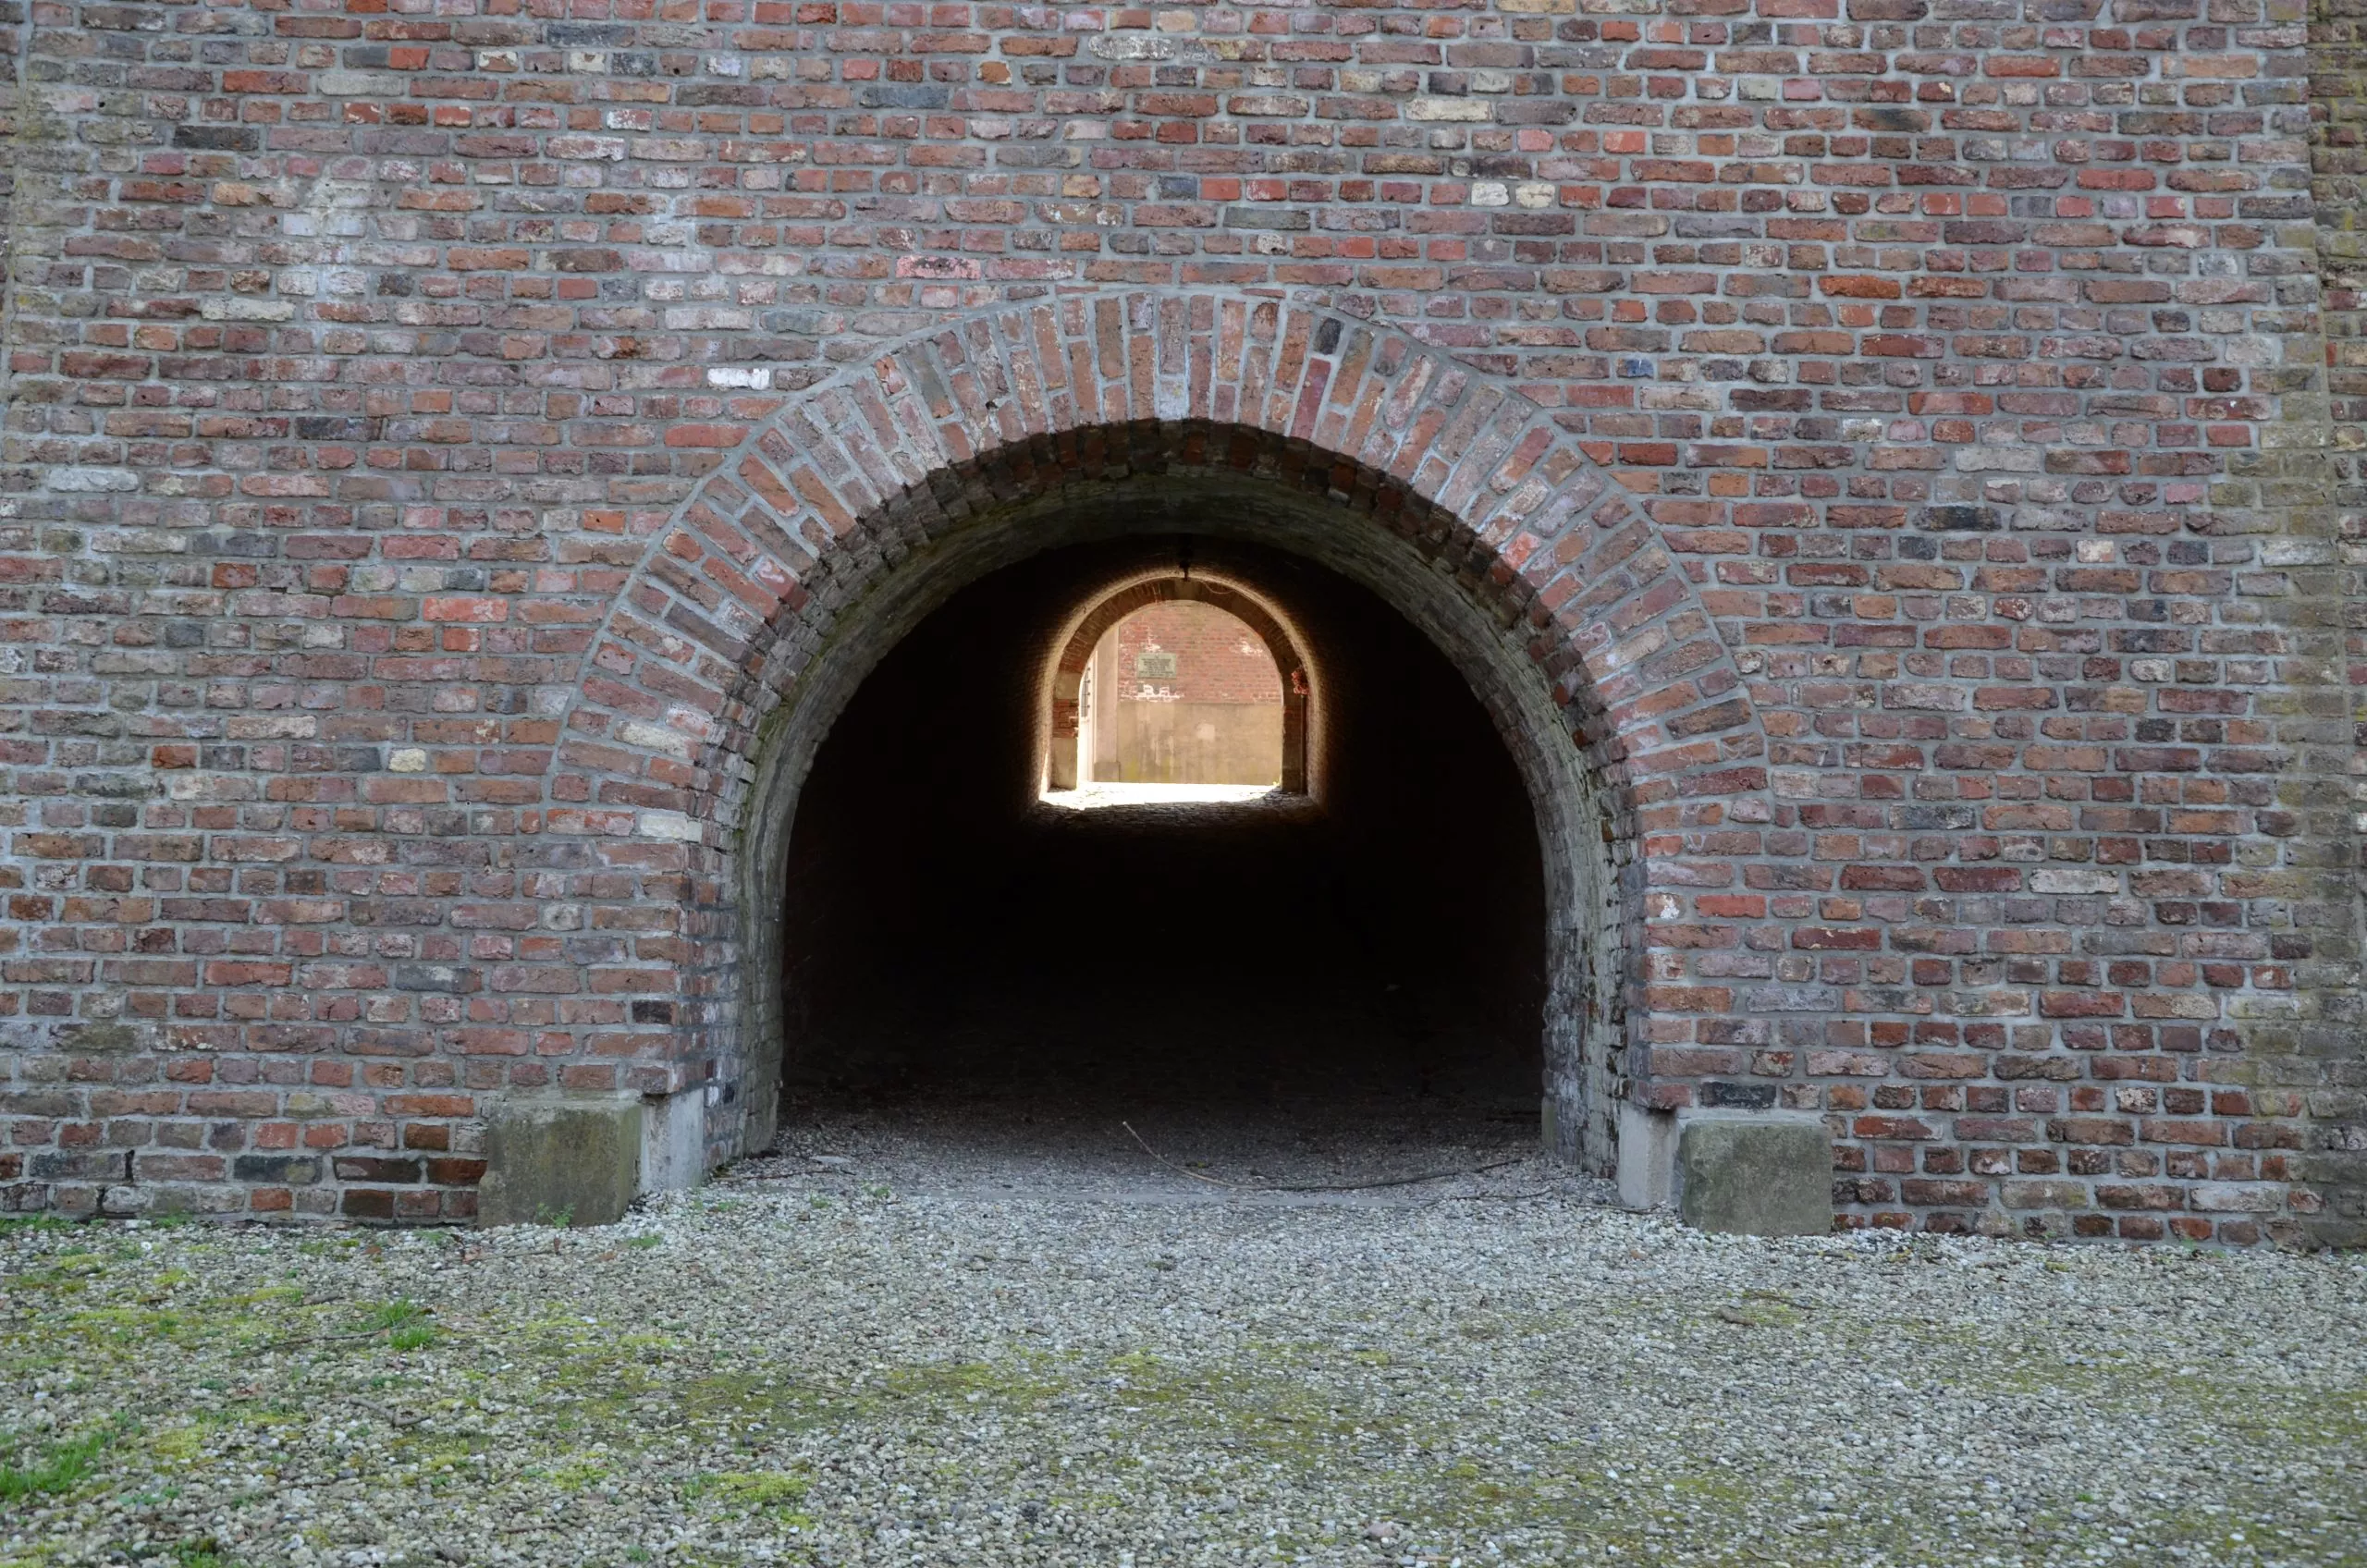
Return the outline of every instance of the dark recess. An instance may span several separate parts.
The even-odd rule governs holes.
[[[1420,633],[1364,590],[1302,559],[1215,541],[1194,541],[1194,558],[1255,584],[1306,631],[1320,684],[1323,804],[1283,799],[1244,806],[1059,810],[1035,799],[1034,681],[1064,615],[1126,565],[1145,558],[1141,545],[1082,547],[1040,556],[967,588],[904,639],[859,690],[823,746],[801,799],[791,846],[784,962],[789,1095],[1059,1096],[1110,1105],[1418,1096],[1533,1115],[1539,1086],[1544,902],[1534,817],[1513,762],[1466,682]]]

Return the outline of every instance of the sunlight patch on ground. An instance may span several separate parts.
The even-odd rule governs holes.
[[[1080,810],[1152,804],[1242,802],[1274,794],[1276,786],[1265,785],[1096,782],[1073,790],[1046,791],[1042,798],[1047,803]]]

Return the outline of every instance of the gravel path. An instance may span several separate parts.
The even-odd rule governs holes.
[[[1355,1192],[1251,1193],[1209,1181],[1314,1186],[1516,1158],[1517,1127],[1372,1122],[1242,1128],[1171,1116],[1138,1125],[1162,1166],[1102,1118],[1027,1126],[1016,1118],[815,1119],[779,1153],[611,1229],[438,1233],[12,1223],[0,1237],[0,1564],[952,1563],[1199,1564],[2367,1562],[2367,1259],[2068,1248],[1875,1236],[1779,1242],[1705,1237],[1608,1207],[1596,1184],[1525,1161],[1476,1175]]]

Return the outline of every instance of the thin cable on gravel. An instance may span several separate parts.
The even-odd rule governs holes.
[[[0,1228],[0,1563],[431,1568],[443,1564],[2307,1564],[2367,1562],[2367,1259],[1864,1235],[1777,1241],[1708,1236],[1617,1208],[1594,1181],[1519,1155],[1519,1128],[1480,1118],[1127,1116],[1160,1158],[1147,1160],[1111,1116],[1040,1117],[1009,1107],[900,1116],[812,1113],[770,1154],[606,1229],[435,1232],[18,1221]],[[1445,1179],[1312,1193],[1274,1187],[1378,1182],[1448,1169]]]

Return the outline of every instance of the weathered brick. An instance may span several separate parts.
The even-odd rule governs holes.
[[[668,17],[499,18],[503,51],[542,50],[531,79],[407,33],[187,40],[71,0],[27,36],[26,81],[80,80],[91,36],[143,92],[210,109],[127,152],[117,104],[70,100],[15,175],[8,518],[0,520],[0,622],[23,658],[0,689],[0,1096],[28,1185],[126,1180],[71,1130],[93,1085],[180,1096],[105,1114],[304,1129],[304,1155],[239,1140],[222,1170],[143,1153],[128,1179],[252,1185],[264,1212],[416,1220],[469,1213],[471,1119],[505,1089],[748,1069],[709,1027],[738,777],[757,760],[745,692],[788,692],[833,619],[939,529],[1109,472],[1295,487],[1349,535],[1405,541],[1529,646],[1537,703],[1575,716],[1628,901],[1580,933],[1605,953],[1641,930],[1648,954],[1596,1089],[1655,1105],[1776,1103],[1826,1110],[1852,1170],[1843,1223],[2086,1234],[2113,1209],[2129,1239],[2367,1238],[2366,1133],[2345,677],[2367,661],[2356,581],[2367,380],[2356,6],[2321,6],[2305,43],[2181,7],[1934,37],[1907,0],[1858,0],[1839,31],[1779,0],[1708,35],[1528,8],[1306,8],[1244,33],[1196,10],[1110,13],[1107,37],[1172,44],[1155,70],[1110,71],[1070,33],[995,13],[798,12],[797,91],[850,111],[822,132],[780,117],[781,20],[722,10],[686,53]],[[324,167],[364,198],[214,259]],[[2077,115],[2143,126],[2141,161],[2102,160],[2061,126]],[[1485,92],[1442,46],[1505,50],[1521,89]],[[1102,130],[1075,142],[1012,137],[1026,123]],[[514,210],[479,195],[554,168]]]

